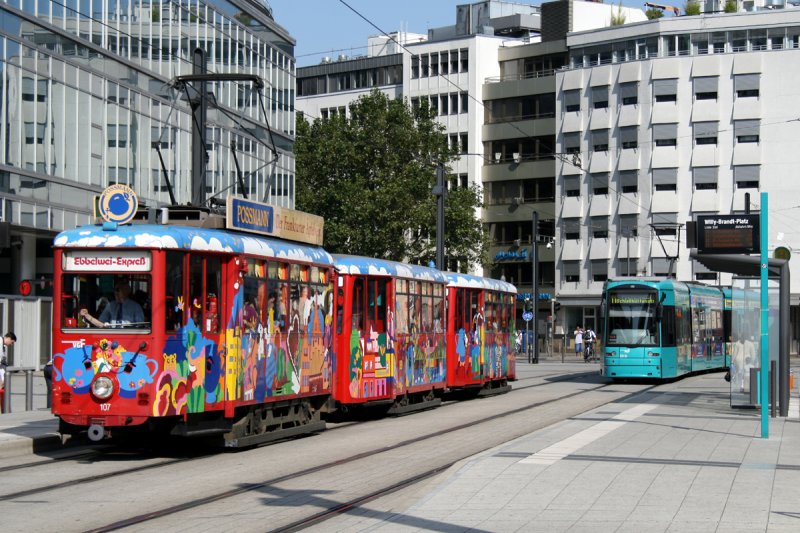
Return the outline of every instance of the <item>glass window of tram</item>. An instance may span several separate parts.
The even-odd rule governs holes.
[[[79,274],[65,274],[63,278],[61,304],[62,328],[107,328],[137,330],[151,328],[151,276],[147,274],[124,275],[117,273],[91,273],[83,272]]]

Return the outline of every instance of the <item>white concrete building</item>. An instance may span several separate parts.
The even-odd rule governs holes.
[[[800,213],[793,176],[800,163],[796,140],[800,135],[800,108],[796,92],[800,82],[800,10],[782,9],[739,13],[673,17],[592,31],[571,33],[566,37],[571,63],[556,74],[556,108],[558,152],[575,155],[579,165],[573,165],[571,156],[557,161],[556,228],[556,292],[561,303],[572,307],[575,320],[598,303],[605,278],[629,275],[666,275],[673,257],[678,279],[730,281],[730,275],[718,276],[691,260],[686,245],[685,223],[698,215],[743,213],[746,193],[750,193],[753,210],[757,210],[761,191],[769,194],[769,250],[781,245],[800,253]],[[797,306],[800,290],[797,265],[793,266],[792,305]]]

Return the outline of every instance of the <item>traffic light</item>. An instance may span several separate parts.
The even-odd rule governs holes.
[[[530,298],[526,298],[524,302],[524,309],[525,311],[529,311],[533,310],[533,303],[531,299]]]
[[[561,303],[556,301],[553,305],[554,311],[559,311],[561,307]]]

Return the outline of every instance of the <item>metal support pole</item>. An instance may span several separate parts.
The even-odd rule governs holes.
[[[444,259],[445,225],[445,213],[444,213],[446,190],[444,175],[444,163],[438,162],[436,168],[436,186],[433,193],[437,196],[436,243],[436,265],[439,270],[445,270]]]
[[[767,372],[769,359],[768,344],[769,337],[768,332],[769,307],[768,290],[768,197],[766,192],[761,192],[760,219],[760,280],[761,284],[760,291],[761,314],[760,353],[761,368],[760,385],[761,419],[761,438],[769,438],[768,406],[768,389],[769,385]]]
[[[630,239],[631,235],[629,229],[626,233],[627,247],[627,276],[629,277],[631,276],[630,267]]]
[[[538,247],[538,211],[534,210],[532,222],[533,226],[532,231],[532,262],[533,284],[532,298],[533,302],[533,311],[534,315],[532,319],[533,324],[534,350],[534,365],[539,363],[538,329],[537,325],[539,312],[538,299],[539,288],[538,279],[539,262]]]
[[[208,95],[205,81],[195,81],[194,86],[194,93],[190,102],[195,122],[192,132],[192,144],[191,148],[192,164],[192,204],[198,207],[206,203],[206,179],[205,175],[207,155],[206,148],[206,137],[207,103]],[[206,74],[206,66],[205,51],[201,48],[196,48],[193,52],[193,74]]]
[[[551,297],[550,319],[550,350],[549,355],[552,357],[554,354],[554,349],[555,327],[555,298]]]
[[[26,370],[26,392],[25,399],[26,411],[30,411],[33,410],[33,370]]]

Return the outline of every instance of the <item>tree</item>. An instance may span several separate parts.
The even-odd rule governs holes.
[[[657,8],[649,8],[645,13],[648,20],[652,20],[660,18],[664,16],[664,15],[663,11]]]
[[[695,0],[688,0],[684,7],[684,11],[687,16],[699,15],[701,12],[701,7],[699,1]]]
[[[738,9],[738,4],[736,0],[726,0],[725,4],[724,5],[724,12],[727,13],[736,13]]]
[[[350,118],[339,114],[309,122],[298,114],[295,149],[296,163],[296,203],[298,209],[325,217],[324,247],[332,253],[346,253],[423,264],[435,259],[436,199],[432,192],[436,179],[435,162],[451,163],[456,154],[448,148],[443,128],[435,119],[436,113],[425,104],[413,110],[403,100],[390,98],[376,89],[350,105]],[[451,190],[446,200],[445,219],[445,255],[464,265],[487,262],[488,239],[481,223],[476,217],[476,209],[481,206],[479,189],[475,187]]]

